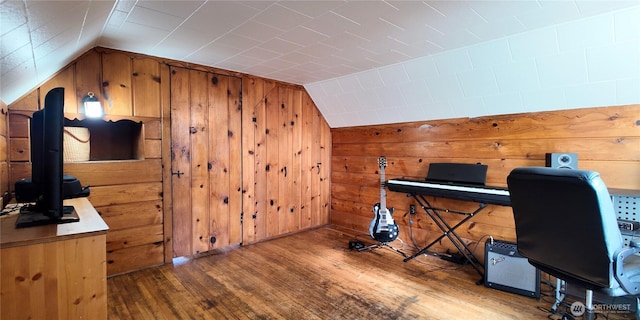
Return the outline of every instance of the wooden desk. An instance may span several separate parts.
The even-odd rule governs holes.
[[[107,319],[106,261],[106,233],[109,228],[86,198],[65,200],[65,205],[73,205],[80,218],[80,222],[57,225],[50,225],[18,229],[14,226],[17,215],[12,215],[1,218],[0,249],[0,319]]]

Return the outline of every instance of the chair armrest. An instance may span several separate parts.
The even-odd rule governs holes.
[[[615,256],[616,260],[614,264],[614,274],[615,278],[623,289],[631,295],[636,295],[640,293],[640,283],[631,281],[630,276],[625,273],[624,266],[624,260],[628,257],[635,254],[640,253],[640,246],[637,247],[638,243],[631,243],[629,247],[624,247],[616,252]]]

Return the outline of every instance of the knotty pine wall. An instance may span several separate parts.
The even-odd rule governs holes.
[[[372,205],[380,199],[378,157],[387,156],[386,179],[402,177],[423,180],[427,173],[429,163],[436,162],[483,163],[488,165],[487,185],[506,187],[506,177],[513,168],[521,166],[544,166],[546,152],[574,152],[578,154],[579,168],[598,171],[609,188],[640,189],[640,105],[631,105],[570,110],[456,119],[332,129],[331,223],[366,233],[373,217]],[[511,207],[490,205],[457,231],[469,243],[483,240],[476,253],[482,257],[484,237],[490,235],[497,239],[515,241],[515,230]],[[411,227],[415,239],[410,238],[409,207],[416,201],[402,193],[387,192],[387,206],[395,208],[394,217],[400,228],[400,237],[407,246],[416,245],[421,248],[442,234],[420,207]],[[474,203],[427,197],[434,207],[470,212],[478,207]],[[435,247],[439,250],[454,249],[448,240],[443,240]],[[449,221],[457,222],[461,219],[453,213],[443,213]]]
[[[329,163],[330,142],[329,127],[302,87],[249,76],[237,77],[171,66],[172,159],[173,177],[173,251],[176,256],[192,255],[232,245],[252,243],[328,223],[329,169],[321,165]]]
[[[8,153],[8,147],[7,128],[8,124],[7,115],[8,109],[6,104],[0,99],[0,195],[4,195],[6,191],[9,192],[9,176]],[[2,202],[2,206],[6,205],[6,203]]]
[[[110,228],[107,237],[107,271],[109,275],[165,263],[163,195],[163,125],[168,125],[168,119],[161,116],[164,108],[168,106],[167,98],[163,91],[168,82],[162,83],[161,78],[166,77],[166,67],[159,61],[152,58],[108,50],[92,49],[60,71],[48,81],[9,106],[9,150],[11,186],[19,179],[31,176],[29,145],[29,120],[33,112],[44,107],[44,97],[49,90],[56,87],[65,87],[65,117],[69,119],[82,119],[81,100],[90,90],[101,100],[106,113],[105,120],[110,121],[129,119],[143,124],[144,160],[94,161],[64,164],[65,173],[76,176],[84,186],[90,186],[91,192],[89,199]],[[93,142],[92,148],[101,145]]]
[[[174,173],[172,178],[173,228],[173,250],[175,256],[186,256],[241,243],[240,229],[242,164],[240,160],[241,152],[241,118],[242,114],[241,95],[241,78],[178,67],[170,67],[171,79],[172,159],[171,166]]]
[[[257,77],[243,76],[243,187],[243,202],[244,222],[243,239],[246,244],[306,229],[328,224],[330,205],[330,156],[331,136],[329,126],[305,90],[299,86],[293,86]]]
[[[232,157],[240,181],[236,182],[238,197],[233,215],[242,218],[227,221],[228,226],[221,226],[219,221],[211,222],[210,235],[202,235],[203,239],[224,228],[237,231],[229,242],[221,242],[209,249],[241,242],[246,244],[329,223],[329,187],[331,134],[328,125],[302,87],[224,70],[104,48],[93,48],[61,70],[49,80],[8,106],[8,137],[9,185],[12,189],[15,181],[31,175],[28,132],[31,113],[41,108],[44,95],[54,87],[65,87],[65,116],[70,119],[81,118],[80,101],[87,92],[94,91],[106,108],[106,120],[127,119],[143,123],[144,160],[110,161],[95,161],[65,164],[65,173],[75,175],[83,184],[92,186],[90,200],[110,227],[107,237],[107,273],[111,275],[169,262],[175,257],[173,237],[174,222],[172,196],[171,156],[172,152],[171,121],[172,86],[170,67],[177,67],[242,79],[242,96],[235,99],[242,102],[242,118],[237,120],[236,137],[242,144],[237,157]],[[197,250],[178,250],[179,254],[201,253],[200,246]],[[189,242],[202,236],[190,229]],[[189,191],[179,190],[182,194],[191,194],[195,185],[188,183]],[[190,216],[190,225],[195,225],[200,216]],[[216,155],[222,158],[228,150]],[[220,151],[211,145],[214,154]],[[227,138],[229,129],[221,135]]]

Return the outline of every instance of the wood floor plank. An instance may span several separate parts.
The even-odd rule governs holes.
[[[170,265],[159,266],[108,278],[108,310],[110,319],[498,319],[546,319],[549,314],[543,310],[553,305],[552,290],[548,287],[543,288],[543,299],[538,300],[477,285],[478,275],[470,265],[461,266],[429,256],[422,256],[405,263],[402,256],[383,247],[364,253],[347,249],[349,240],[357,237],[367,242],[368,235],[354,235],[344,230],[329,226],[229,250],[219,250],[213,254]],[[609,314],[607,319],[634,319],[632,314]],[[409,254],[414,253],[410,245],[401,248]],[[549,319],[561,319],[556,314]]]

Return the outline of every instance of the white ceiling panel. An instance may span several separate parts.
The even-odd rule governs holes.
[[[506,36],[520,33],[525,31],[526,29],[518,19],[514,16],[509,16],[503,18],[490,21],[485,23],[483,22],[470,26],[468,30],[470,35],[471,33],[476,37],[467,37],[468,41],[475,43],[503,37]],[[441,40],[444,46],[450,46],[456,44],[454,43],[448,44],[449,41],[456,41],[444,36]]]
[[[115,36],[108,38],[111,44],[109,47],[136,52],[145,51],[145,53],[169,35],[169,31],[158,29],[150,26],[138,24],[127,21],[119,28],[107,27],[106,31],[113,33],[118,33],[118,36]]]
[[[390,4],[397,10],[385,10],[385,12],[380,15],[380,19],[384,20],[400,29],[404,32],[411,32],[412,28],[418,27],[422,25],[432,17],[439,14],[434,13],[432,8],[425,5],[425,3],[421,1],[395,1]]]
[[[291,52],[293,53],[289,53],[282,56],[282,59],[291,63],[298,65],[304,64],[311,60],[312,58],[313,57],[297,52]],[[300,70],[304,71],[304,68]]]
[[[541,7],[537,9],[533,9],[529,11],[516,15],[517,19],[523,24],[525,28],[529,29],[551,25],[569,20],[580,18],[580,13],[575,3],[570,1],[550,1],[546,0],[544,1],[540,1]]]
[[[279,1],[278,3],[279,5],[307,16],[311,18],[315,18],[325,13],[343,5],[345,1]]]
[[[189,55],[205,46],[214,40],[213,35],[183,26],[169,34],[146,53],[149,54],[162,57],[170,57],[179,60],[183,60]]]
[[[630,7],[628,6],[633,5],[638,6],[638,1],[623,1],[613,0],[601,1],[596,0],[592,1],[573,1],[578,8],[580,12],[582,17],[589,16],[609,12],[613,10],[617,10],[623,8]]]
[[[250,49],[243,52],[243,55],[249,57],[261,60],[264,62],[267,61],[274,59],[280,56],[277,52],[272,51],[258,47],[255,47]]]
[[[305,26],[317,32],[325,35],[329,37],[339,35],[347,31],[352,31],[356,29],[359,25],[353,21],[331,11],[305,23],[304,26]]]
[[[640,38],[640,27],[638,27],[638,17],[640,17],[640,6],[627,10],[624,10],[620,12],[613,15],[614,19],[614,39],[617,41],[638,41]]]
[[[84,46],[92,44],[95,45],[99,36],[102,32],[108,20],[108,14],[113,8],[113,1],[93,1],[88,3],[88,7],[84,13],[84,19],[81,24],[82,28],[78,37],[79,46]]]
[[[235,29],[234,28],[234,33],[251,39],[264,41],[278,36],[286,32],[271,26],[260,23],[253,21],[245,21],[244,23]]]
[[[27,17],[25,9],[24,3],[20,1],[6,1],[2,3],[0,15],[0,34],[2,34],[3,40],[5,35],[11,31],[17,28],[22,27],[26,27]]]
[[[79,16],[81,20],[84,12],[82,10],[87,8],[89,4],[79,1],[27,1],[27,7],[26,9],[29,27],[32,31],[44,26],[47,26],[53,29],[57,29],[61,28],[65,29],[74,25],[73,20]],[[60,20],[62,16],[66,18],[61,20]]]
[[[30,63],[33,65],[34,61],[32,57],[33,52],[31,46],[27,44],[20,47],[13,51],[8,54],[4,55],[0,63],[0,68],[3,75],[26,63]]]
[[[180,18],[185,19],[192,15],[196,10],[206,3],[204,0],[200,1],[172,1],[165,0],[161,1],[142,1],[138,3],[131,1],[129,8],[125,7],[121,9],[124,11],[128,11],[132,9],[135,3],[137,8],[144,8],[149,9],[155,11],[159,13],[166,13]]]
[[[72,38],[78,35],[78,32],[82,29],[84,17],[84,13],[86,12],[87,6],[71,5],[64,5],[62,9],[46,5],[40,4],[36,6],[31,6],[27,8],[28,13],[32,10],[53,10],[44,19],[39,17],[33,19],[29,18],[29,28],[31,31],[31,41],[34,47],[37,47],[53,38],[58,37],[63,33],[70,31],[75,35],[68,34]],[[55,19],[55,14],[61,14],[64,12],[69,14],[63,21],[58,23],[50,20]],[[56,11],[62,10],[62,12],[58,12]]]
[[[244,5],[258,10],[261,11],[266,9],[275,3],[279,2],[281,1],[273,0],[275,1],[267,0],[249,0],[245,1],[239,0],[238,1],[234,1],[236,2]]]
[[[325,35],[303,26],[297,26],[286,32],[278,36],[278,38],[297,44],[301,46],[305,46],[312,45],[319,42],[324,41],[329,38]]]
[[[342,51],[336,48],[320,44],[318,44],[311,47],[307,47],[298,51],[314,57],[313,62],[317,63],[323,66],[325,69],[328,68],[350,63],[350,61],[346,59],[340,57],[336,55],[336,54]]]
[[[136,5],[137,3],[138,5],[137,0],[121,0],[115,2],[114,9],[115,10],[126,12],[130,12]],[[155,2],[149,1],[148,5],[143,5],[141,2],[139,5],[147,6],[151,6]]]
[[[274,4],[252,18],[252,20],[268,25],[281,30],[289,30],[311,20],[311,18],[280,5]]]
[[[3,90],[18,90],[25,89],[19,85],[25,83],[29,83],[33,78],[37,78],[38,74],[36,70],[34,60],[30,59],[26,59],[20,64],[14,66],[10,69],[4,69],[4,60],[1,66],[2,68],[2,82]]]
[[[108,24],[109,27],[114,27],[119,28],[126,21],[128,14],[129,16],[129,11],[123,11],[115,9],[114,9],[109,17]]]
[[[334,74],[338,75],[344,72],[343,68],[349,67],[352,68],[352,73],[357,72],[361,70],[369,70],[381,67],[387,65],[373,59],[374,58],[367,57],[367,58],[356,60],[358,61],[352,61],[347,64],[340,65],[336,67],[332,68],[334,73]]]
[[[127,19],[129,23],[137,24],[161,30],[170,31],[175,29],[182,23],[183,19],[175,15],[157,11],[155,10],[140,6],[136,6],[130,13]]]
[[[515,16],[519,14],[528,12],[539,9],[540,5],[538,1],[522,1],[507,0],[503,1],[471,1],[466,4],[473,10],[479,14],[484,20],[489,21],[498,20],[504,18],[504,17]]]
[[[444,1],[405,1],[399,0],[373,1],[278,1],[213,1],[209,0],[159,1],[148,0],[68,1],[7,0],[0,2],[0,99],[9,104],[36,86],[90,47],[102,46],[237,71],[305,86],[331,126],[355,125],[498,113],[504,113],[511,103],[516,112],[535,109],[535,104],[554,103],[560,108],[567,106],[566,96],[576,96],[576,89],[560,89],[555,86],[579,84],[589,72],[606,84],[583,83],[579,88],[616,88],[616,101],[628,101],[639,94],[632,92],[638,80],[634,72],[637,62],[617,61],[612,71],[596,65],[611,55],[621,59],[631,59],[638,52],[640,1],[568,0]],[[542,87],[552,94],[548,99],[533,97]],[[577,55],[566,52],[589,52],[579,63],[573,60]],[[518,72],[528,73],[518,78]]]
[[[214,41],[211,45],[218,46],[218,45],[231,47],[237,50],[237,52],[241,52],[255,47],[261,44],[261,41],[256,40],[232,33],[227,33]]]
[[[428,6],[433,12],[430,16],[429,23],[435,26],[444,26],[451,23],[453,21],[465,26],[470,26],[482,22],[488,22],[483,17],[470,7],[463,2],[457,1],[438,1],[434,2],[430,2]],[[432,23],[433,19],[438,23]],[[445,31],[451,30],[448,27]]]
[[[4,57],[21,48],[28,45],[30,46],[30,38],[29,29],[25,23],[16,27],[9,29],[1,29],[4,33],[0,39],[0,56]]]
[[[319,42],[330,47],[337,48],[343,50],[347,50],[350,48],[366,48],[372,43],[371,40],[362,37],[349,32],[344,32],[334,36],[321,41]],[[389,48],[382,45],[377,46],[377,48],[382,49],[386,51]],[[379,52],[379,50],[371,50],[374,52]]]
[[[389,11],[397,11],[397,8],[394,7],[383,1],[375,1],[368,3],[364,1],[352,1],[345,4],[332,10],[332,12],[348,20],[357,25],[366,25],[377,20]]]
[[[208,45],[194,52],[187,57],[189,60],[195,62],[199,64],[205,64],[202,62],[209,61],[215,61],[216,64],[220,63],[234,56],[237,50],[231,47],[218,45]]]
[[[407,75],[412,82],[416,83],[428,77],[432,77],[437,75],[438,73],[436,66],[431,57],[426,57],[428,58],[416,59],[407,62],[403,64],[405,71]],[[361,83],[363,81],[361,77],[360,79]]]
[[[68,42],[64,43],[59,43],[51,44],[51,47],[44,48],[40,51],[36,58],[36,64],[38,73],[43,73],[52,74],[60,70],[66,66],[69,61],[60,60],[59,57],[60,54],[65,54],[68,56],[72,56],[77,49],[77,47],[74,42]],[[84,48],[88,50],[90,48]],[[44,45],[40,47],[47,46]]]
[[[278,53],[282,55],[285,55],[291,52],[294,52],[299,49],[304,47],[295,43],[278,38],[273,38],[261,44],[259,47],[268,50]]]
[[[212,1],[206,3],[201,7],[182,23],[182,26],[188,27],[192,29],[217,35],[222,35],[235,29],[247,20],[251,19],[255,15],[260,12],[256,9],[231,1]]]
[[[40,60],[49,55],[57,51],[58,48],[62,48],[68,44],[73,45],[77,40],[74,36],[78,35],[72,30],[68,29],[63,31],[48,39],[33,49],[34,56],[36,60]]]

